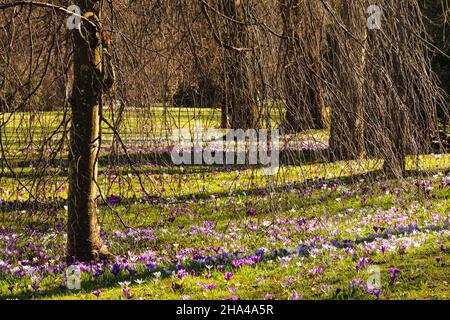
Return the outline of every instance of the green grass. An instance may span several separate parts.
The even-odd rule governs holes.
[[[235,245],[250,251],[263,247],[271,248],[292,247],[316,237],[339,239],[353,239],[357,236],[364,237],[373,232],[370,223],[366,225],[364,220],[377,214],[384,214],[394,206],[400,207],[406,216],[423,228],[431,222],[434,214],[448,219],[450,194],[448,188],[441,190],[437,184],[442,176],[431,178],[434,182],[432,195],[426,196],[414,187],[411,179],[400,182],[390,182],[390,192],[380,191],[382,182],[359,182],[355,184],[342,184],[320,190],[304,186],[292,187],[290,192],[278,192],[265,196],[240,194],[216,199],[209,198],[198,203],[191,201],[166,206],[136,205],[119,206],[116,210],[122,214],[122,218],[131,225],[155,226],[156,239],[148,242],[113,240],[109,245],[113,251],[125,257],[130,250],[137,253],[149,249],[168,257],[174,256],[174,252],[182,248],[202,248],[216,246],[231,248]],[[364,271],[354,271],[361,257],[371,257],[373,265],[381,266],[383,286],[382,299],[449,299],[448,280],[449,254],[439,251],[439,245],[450,245],[449,226],[440,221],[432,232],[422,232],[400,235],[393,239],[395,250],[384,254],[380,252],[365,254],[363,248],[372,241],[358,243],[354,255],[347,255],[341,248],[331,253],[319,246],[314,256],[300,256],[281,264],[279,258],[269,259],[254,266],[245,266],[238,269],[226,265],[226,271],[234,271],[231,281],[225,281],[223,273],[214,268],[210,278],[206,279],[207,269],[203,266],[191,265],[197,272],[196,276],[180,280],[174,276],[164,276],[158,280],[144,267],[137,268],[138,274],[134,277],[127,276],[125,272],[117,277],[107,273],[97,280],[87,273],[83,276],[82,291],[72,291],[58,288],[66,283],[61,274],[44,276],[38,294],[33,294],[30,278],[2,274],[0,284],[1,298],[93,299],[92,290],[101,289],[101,299],[124,298],[119,283],[123,281],[132,281],[131,290],[135,298],[142,297],[146,299],[178,299],[186,295],[193,299],[221,299],[231,296],[230,288],[235,289],[237,295],[243,299],[264,299],[269,292],[276,299],[287,299],[294,293],[302,294],[304,299],[373,299],[364,289],[347,289],[352,279],[359,278],[366,280],[369,275]],[[184,237],[177,231],[179,227],[201,226],[207,220],[215,223],[213,235],[193,234]],[[283,220],[292,221],[301,218],[316,222],[320,226],[313,230],[299,231],[289,224],[285,231]],[[120,229],[117,220],[102,206],[102,218],[105,229],[109,231]],[[402,271],[396,284],[389,284],[388,270],[392,266]],[[412,246],[404,253],[398,250],[401,242],[417,242],[417,247]],[[261,230],[248,232],[245,226],[251,221],[260,223]],[[319,265],[325,268],[324,274],[313,277],[308,272]],[[251,206],[257,212],[255,216],[248,216],[245,211],[247,202],[254,202]],[[202,290],[197,282],[217,284],[214,290]],[[13,294],[8,294],[7,287],[13,283],[15,287]],[[443,256],[443,262],[439,265],[434,258],[439,255]],[[230,235],[230,224],[237,228],[233,233],[236,238]],[[280,231],[279,239],[272,234],[275,229]],[[169,217],[176,217],[173,223],[166,222]],[[135,279],[143,279],[144,284],[136,284]],[[63,235],[57,234],[58,242],[63,240]],[[308,190],[305,197],[300,190]],[[373,194],[363,201],[368,192]],[[386,228],[393,223],[387,221]]]
[[[379,266],[381,273],[381,299],[449,299],[450,265],[450,249],[450,186],[443,180],[449,177],[450,155],[431,155],[408,161],[408,177],[402,180],[385,180],[379,173],[382,163],[375,160],[354,162],[316,163],[282,168],[276,176],[262,176],[258,168],[220,167],[176,167],[143,161],[132,171],[127,164],[110,166],[106,160],[101,162],[99,182],[103,196],[118,195],[122,202],[111,211],[99,197],[99,216],[103,231],[108,235],[106,242],[112,252],[132,263],[137,273],[132,277],[126,269],[114,276],[110,271],[111,266],[104,267],[104,274],[97,278],[88,269],[82,273],[81,291],[66,289],[65,269],[49,271],[49,267],[63,266],[66,222],[67,172],[61,159],[60,168],[52,164],[44,174],[32,165],[38,152],[21,155],[19,151],[17,157],[10,157],[14,175],[6,169],[0,176],[0,201],[30,200],[26,188],[39,196],[39,200],[54,205],[37,208],[11,208],[0,206],[0,299],[97,299],[91,292],[101,290],[100,299],[125,299],[120,283],[128,281],[133,299],[180,299],[187,295],[192,299],[225,299],[233,295],[245,299],[290,299],[296,293],[304,299],[378,299],[363,286],[370,276],[368,267]],[[255,250],[266,249],[263,260],[251,266],[232,267],[231,261],[200,262],[192,260],[192,254],[181,255],[181,249],[203,250],[205,256],[215,256],[213,248],[228,253],[239,251],[239,258],[252,254]],[[140,173],[145,189],[166,199],[168,203],[152,204],[146,202],[136,173]],[[142,257],[144,253],[153,254],[159,264],[150,272],[144,263],[133,262],[134,257]],[[164,269],[174,272],[176,264],[195,274],[179,279],[176,273],[167,274]],[[47,114],[42,127],[56,126],[59,118],[54,114]],[[118,236],[126,230],[118,218],[118,214],[128,227],[133,227],[139,236]],[[136,129],[144,120],[137,116],[131,118],[130,129]],[[390,279],[389,268],[396,268],[401,271],[393,284]],[[151,239],[139,238],[147,226],[153,229]],[[171,112],[184,112],[183,123],[188,125],[191,111],[179,109]],[[211,110],[202,110],[205,119],[217,117]],[[359,270],[355,269],[363,258],[371,260]],[[214,290],[202,289],[201,284],[215,284]],[[27,265],[46,268],[32,273]],[[300,254],[298,246],[308,244],[308,250]],[[342,240],[351,240],[353,247],[345,248]],[[230,281],[225,280],[224,272],[234,272]],[[6,128],[14,132],[19,121]],[[427,181],[426,190],[418,187],[422,181]],[[375,237],[374,227],[384,229]],[[312,274],[318,268],[323,268],[323,273]],[[384,254],[380,249],[383,244],[388,248]],[[350,285],[359,279],[363,285]],[[33,283],[40,287],[35,293]],[[277,249],[276,257],[269,253]],[[154,272],[162,272],[158,279]]]

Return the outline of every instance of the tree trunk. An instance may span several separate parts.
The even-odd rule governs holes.
[[[348,34],[340,35],[346,41],[340,40],[336,49],[336,61],[335,65],[336,71],[335,75],[336,81],[335,85],[337,94],[333,104],[331,119],[331,128],[329,146],[330,154],[332,161],[359,159],[365,157],[364,124],[364,73],[366,62],[366,49],[367,43],[366,39],[367,31],[365,11],[365,7],[357,5],[348,0],[344,0],[341,9],[341,14],[342,20],[345,26],[351,34],[358,38],[359,43],[350,38]],[[339,32],[343,32],[339,26]]]
[[[70,152],[68,214],[68,244],[67,249],[68,259],[75,259],[79,261],[88,261],[108,257],[109,253],[101,239],[97,216],[97,188],[96,184],[98,173],[98,158],[100,139],[100,127],[99,104],[102,94],[102,35],[100,30],[99,13],[99,5],[96,0],[83,0],[78,4],[85,19],[89,20],[92,24],[83,21],[81,30],[73,30],[73,46],[74,53],[73,61],[74,79],[71,102],[72,108],[72,119],[70,137]]]
[[[326,116],[323,90],[320,77],[321,73],[321,53],[323,14],[320,3],[313,1],[291,0],[281,0],[280,9],[283,22],[284,48],[284,55],[281,60],[284,70],[284,85],[286,109],[283,126],[286,132],[299,132],[311,129],[324,129],[326,125]]]
[[[223,129],[227,129],[228,127],[228,110],[227,103],[225,99],[222,99],[221,106],[221,126],[219,126]]]
[[[226,83],[226,90],[225,96],[227,100],[226,106],[230,120],[232,129],[241,129],[245,130],[257,127],[258,118],[258,109],[255,96],[254,80],[251,73],[251,69],[252,61],[250,44],[251,44],[244,5],[242,0],[222,0],[222,6],[226,21],[226,34],[225,38],[226,44],[224,64]]]
[[[401,101],[397,104],[392,104],[388,105],[389,113],[388,125],[386,129],[388,141],[388,145],[385,150],[383,170],[387,177],[396,178],[402,178],[406,169],[406,135],[405,130],[406,126],[405,121],[406,112],[409,107],[408,102],[408,98],[406,92],[404,77],[402,68],[403,62],[399,55],[393,54],[392,58],[394,62],[393,78],[396,86],[397,94]],[[405,37],[401,35],[402,45],[406,45],[402,42],[404,42]]]
[[[386,129],[388,130],[387,134],[388,136],[389,146],[386,146],[385,152],[384,161],[383,171],[387,177],[394,178],[402,178],[405,172],[406,168],[406,155],[404,126],[404,119],[403,112],[390,107],[391,127]]]

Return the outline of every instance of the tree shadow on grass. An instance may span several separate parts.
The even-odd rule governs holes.
[[[137,201],[141,205],[151,205],[156,206],[170,204],[179,204],[191,201],[196,201],[209,199],[213,196],[223,197],[238,196],[254,196],[263,195],[267,192],[271,192],[280,193],[292,190],[299,190],[311,188],[318,183],[324,184],[351,185],[356,183],[361,180],[368,181],[392,181],[392,179],[386,177],[382,170],[375,170],[369,172],[358,174],[325,179],[321,178],[313,179],[306,179],[302,182],[297,182],[287,185],[282,185],[273,187],[269,190],[266,188],[244,188],[232,191],[192,193],[169,198],[159,197],[146,199],[140,198],[128,198],[120,200],[120,205],[127,206],[136,205]],[[39,202],[31,200],[19,201],[18,200],[7,202],[0,201],[0,212],[12,212],[26,210],[38,210],[63,209],[67,204],[67,199],[61,198],[54,198],[47,202]],[[450,174],[450,168],[441,169],[426,170],[422,171],[418,170],[410,170],[405,173],[405,177],[425,179],[438,173]],[[99,202],[99,207],[107,207],[103,200]]]

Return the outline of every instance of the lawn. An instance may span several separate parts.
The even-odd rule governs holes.
[[[306,299],[450,299],[450,155],[431,155],[421,157],[419,162],[409,161],[407,177],[401,180],[385,180],[380,173],[381,164],[377,160],[354,162],[324,163],[306,163],[296,166],[284,166],[276,176],[262,176],[259,168],[239,167],[176,167],[166,163],[151,162],[142,150],[135,151],[138,161],[132,168],[126,163],[112,165],[107,161],[108,149],[102,150],[99,182],[101,189],[98,200],[103,239],[113,253],[117,255],[116,260],[88,264],[70,263],[80,274],[80,289],[72,288],[73,281],[68,281],[65,257],[67,198],[66,174],[63,151],[41,172],[35,165],[37,150],[23,152],[24,148],[11,142],[10,149],[20,150],[11,160],[14,174],[5,168],[0,177],[0,299]],[[41,132],[46,132],[62,118],[51,114]],[[30,198],[27,189],[41,194],[38,200]],[[129,128],[138,126],[139,117],[134,117]],[[181,123],[188,124],[189,115],[184,115]],[[148,198],[147,190],[160,199]],[[77,271],[68,278],[76,279]],[[205,113],[210,118],[212,110]]]

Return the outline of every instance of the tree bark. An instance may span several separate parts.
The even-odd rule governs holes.
[[[70,152],[68,214],[68,242],[67,249],[68,259],[75,259],[79,261],[87,261],[106,258],[110,255],[107,249],[101,240],[99,227],[97,219],[97,188],[96,183],[98,175],[98,159],[100,139],[100,124],[99,105],[103,90],[102,60],[103,52],[99,17],[100,13],[99,5],[96,0],[81,0],[78,4],[85,19],[89,20],[92,24],[83,21],[81,30],[73,30],[73,66],[74,78],[71,101],[72,117],[70,137]]]
[[[221,108],[221,123],[220,127],[223,129],[227,129],[228,127],[228,112],[227,103],[225,99],[222,99]]]
[[[392,77],[395,81],[396,90],[401,102],[397,104],[392,104],[388,105],[389,113],[388,125],[386,129],[388,144],[385,149],[383,170],[386,176],[393,178],[402,178],[406,169],[406,135],[405,130],[406,126],[405,122],[406,112],[408,108],[408,100],[406,92],[404,77],[402,70],[402,66],[403,62],[399,55],[394,54],[392,58],[394,62],[394,68]],[[404,38],[402,35],[401,38],[403,43]],[[422,127],[426,127],[425,123]]]
[[[258,113],[258,109],[255,96],[254,80],[252,76],[251,69],[252,62],[251,59],[251,42],[247,23],[245,7],[242,0],[222,0],[222,9],[226,17],[226,26],[225,39],[226,43],[224,63],[226,82],[226,91],[225,95],[226,101],[226,106],[222,107],[228,112],[230,119],[232,129],[241,129],[245,130],[257,127],[259,118]],[[226,120],[223,117],[222,121]]]
[[[341,13],[342,21],[349,32],[358,38],[359,43],[350,38],[347,33],[341,36],[345,41],[340,40],[336,49],[336,61],[335,65],[336,71],[335,75],[336,79],[335,85],[338,97],[334,100],[331,117],[331,125],[329,147],[331,159],[334,161],[360,159],[365,156],[364,126],[364,73],[366,62],[367,30],[365,12],[365,7],[356,5],[349,0],[342,1]],[[343,32],[340,27],[336,27],[341,29],[337,32]]]
[[[280,9],[283,22],[283,38],[284,53],[282,60],[286,109],[283,126],[286,132],[299,132],[311,129],[324,129],[326,125],[326,116],[323,90],[320,77],[321,71],[321,53],[323,13],[319,3],[315,1],[291,0],[281,0]]]

